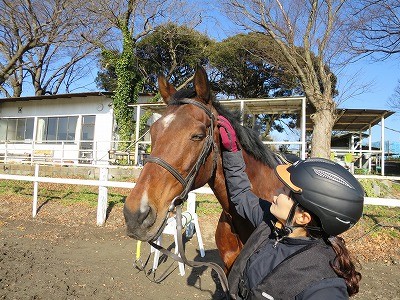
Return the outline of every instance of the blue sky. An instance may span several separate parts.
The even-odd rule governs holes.
[[[342,93],[347,87],[349,80],[354,81],[354,84],[360,86],[368,84],[368,90],[361,94],[352,97],[341,103],[339,107],[344,108],[386,109],[391,110],[387,103],[388,99],[392,95],[400,77],[400,56],[393,56],[384,61],[373,62],[369,59],[365,59],[353,64],[349,64],[338,77],[339,81],[339,92]],[[385,120],[385,127],[400,131],[400,114],[396,113]],[[86,78],[89,85],[84,88],[80,89],[74,92],[93,91],[98,90],[94,82],[97,73],[97,69],[92,69],[91,75]],[[385,132],[385,140],[396,142],[400,142],[400,133],[387,129]],[[380,126],[375,126],[372,132],[373,137],[373,141],[380,141]]]
[[[351,97],[338,106],[344,108],[386,109],[390,109],[387,103],[388,99],[392,95],[400,77],[400,55],[395,55],[384,61],[375,62],[368,58],[363,59],[355,63],[350,64],[338,75],[338,84],[339,94],[347,90],[350,82],[357,86],[368,85],[368,90],[358,95]],[[197,30],[205,32],[217,40],[221,40],[227,36],[234,34],[235,26],[230,21],[218,12],[218,2],[207,0],[197,0],[195,5],[200,5],[206,3],[205,7],[208,7],[207,16],[203,16],[204,23],[199,26]],[[385,127],[400,131],[400,114],[396,113],[385,120]],[[89,85],[82,89],[77,90],[76,92],[80,91],[97,90],[94,80],[97,74],[97,69],[94,68],[91,75],[87,76],[87,82]],[[385,140],[400,142],[400,133],[386,129],[385,134]],[[373,141],[380,141],[380,126],[375,126],[372,132]]]
[[[369,83],[369,87],[368,91],[350,98],[339,106],[345,108],[385,109],[390,110],[391,109],[387,102],[393,93],[400,77],[400,55],[390,57],[390,58],[384,61],[373,62],[369,59],[365,59],[353,64],[349,65],[339,79],[339,89],[345,85],[347,78],[351,78],[356,72],[355,82],[360,85],[367,84]],[[385,120],[385,127],[400,131],[400,115],[396,113]],[[400,142],[400,133],[387,129],[385,132],[385,140],[389,140],[395,142]],[[380,126],[375,126],[372,133],[374,142],[380,140]]]

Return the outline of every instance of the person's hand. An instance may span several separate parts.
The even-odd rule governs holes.
[[[218,115],[218,125],[221,138],[221,143],[225,150],[232,152],[236,152],[239,150],[238,147],[236,140],[236,134],[234,129],[229,121],[224,117],[220,115],[219,117]]]

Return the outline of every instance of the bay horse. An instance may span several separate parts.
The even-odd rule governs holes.
[[[236,131],[246,165],[246,172],[251,182],[253,192],[262,199],[272,200],[274,191],[282,185],[275,175],[273,169],[277,164],[276,156],[266,147],[252,130],[241,126],[231,113],[223,108],[218,102],[214,101],[206,72],[203,67],[197,67],[193,81],[194,89],[177,90],[161,75],[158,80],[160,93],[167,107],[161,118],[156,121],[150,128],[152,152],[140,174],[135,186],[125,201],[124,214],[128,236],[141,241],[153,241],[161,234],[170,211],[173,210],[176,200],[182,200],[179,196],[208,183],[223,209],[217,225],[215,236],[216,244],[223,263],[225,272],[228,273],[242,247],[254,229],[251,223],[238,215],[233,204],[229,200],[223,172],[219,131],[216,119],[219,114],[223,115],[230,120]]]

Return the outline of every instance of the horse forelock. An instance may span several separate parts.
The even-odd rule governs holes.
[[[194,89],[183,89],[178,91],[172,96],[170,102],[168,103],[172,105],[176,104],[180,104],[180,100],[187,98],[195,98],[197,95]]]

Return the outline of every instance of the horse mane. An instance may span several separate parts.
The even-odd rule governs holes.
[[[217,110],[218,114],[223,116],[229,120],[235,130],[238,139],[243,149],[249,154],[266,165],[272,168],[276,167],[278,163],[276,158],[274,154],[268,146],[264,145],[259,137],[256,132],[252,128],[245,127],[240,124],[240,111],[233,112],[225,108],[217,101],[213,101],[213,107]]]
[[[243,149],[257,160],[260,161],[271,168],[275,168],[278,163],[273,153],[268,146],[265,146],[254,130],[240,125],[240,116],[239,112],[233,112],[225,108],[217,101],[213,98],[211,101],[214,108],[217,110],[218,114],[223,116],[229,120],[235,130],[238,139]],[[168,103],[172,105],[179,104],[180,100],[186,98],[193,98],[196,96],[196,92],[192,89],[183,89],[176,92]]]

